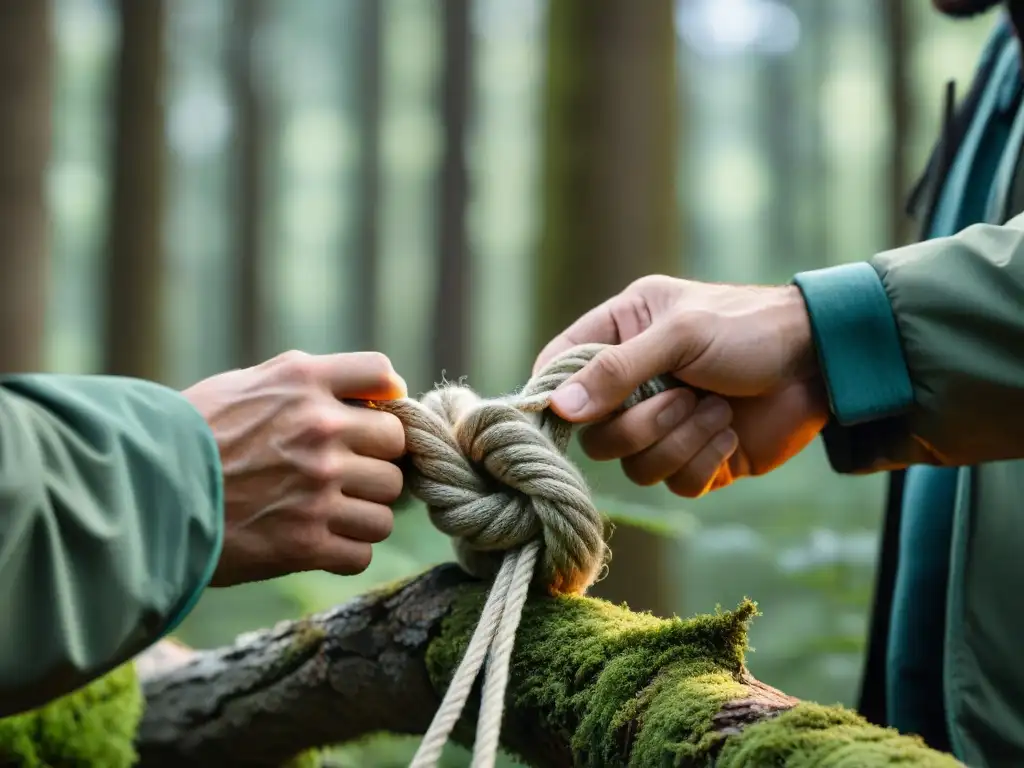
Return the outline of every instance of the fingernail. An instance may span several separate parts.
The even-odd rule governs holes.
[[[671,403],[659,412],[655,420],[658,427],[663,430],[667,430],[677,425],[684,420],[689,410],[688,405],[684,400],[678,398],[674,398]]]
[[[578,415],[585,409],[590,400],[589,395],[583,385],[576,383],[570,383],[562,389],[558,389],[552,394],[551,401],[559,413],[570,417]]]

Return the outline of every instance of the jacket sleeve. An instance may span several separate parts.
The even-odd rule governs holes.
[[[0,633],[0,717],[30,709],[76,689],[120,665],[174,629],[212,578],[223,538],[221,467],[217,447],[204,420],[181,394],[153,383],[114,377],[38,375],[0,376],[0,604],[3,608],[3,629]]]
[[[1024,458],[1024,214],[1003,225],[974,225],[951,237],[936,239],[879,254],[871,261],[802,273],[794,278],[805,299],[834,418],[822,434],[831,464],[839,472],[864,473],[921,464],[952,466]]]

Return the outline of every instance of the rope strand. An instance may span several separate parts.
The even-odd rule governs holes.
[[[608,556],[603,522],[581,473],[565,456],[574,426],[548,410],[550,393],[599,354],[606,344],[586,344],[566,351],[529,380],[521,392],[510,397],[482,400],[467,387],[447,385],[428,393],[419,401],[409,399],[375,402],[372,406],[395,414],[403,423],[410,462],[406,477],[411,493],[426,503],[433,524],[453,539],[458,562],[470,575],[494,580],[471,639],[409,768],[433,768],[461,715],[482,667],[486,663],[471,768],[493,768],[498,751],[510,665],[516,634],[532,584],[552,594],[581,594],[594,583]],[[669,377],[658,377],[638,388],[621,407],[626,409],[679,383]]]

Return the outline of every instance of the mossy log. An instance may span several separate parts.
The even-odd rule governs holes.
[[[139,684],[146,703],[133,744],[142,767],[314,764],[312,750],[381,732],[423,734],[463,651],[485,597],[485,587],[448,564],[391,588],[368,594],[324,613],[239,637],[231,647],[199,652],[165,641],[136,660],[137,685],[124,670],[38,712],[0,722],[0,764],[8,764],[14,754],[35,756],[14,765],[127,767],[134,758],[130,736],[138,716]],[[532,766],[821,766],[859,768],[894,765],[957,766],[955,759],[926,748],[919,740],[870,725],[849,710],[801,702],[753,679],[744,665],[748,625],[756,610],[749,601],[732,611],[686,619],[663,620],[592,598],[537,598],[528,603],[516,641],[502,739],[503,748]],[[471,704],[454,736],[464,743],[472,742],[475,704]],[[104,692],[123,703],[123,718],[116,717],[114,701],[97,705]],[[103,749],[87,744],[105,738]]]
[[[748,624],[756,609],[747,601],[733,611],[687,619],[662,620],[593,598],[535,598],[529,603],[520,627],[511,672],[502,746],[531,766],[748,766],[752,765],[859,766],[896,765],[957,766],[955,759],[926,748],[919,740],[871,726],[849,710],[801,702],[753,679],[744,665]],[[311,748],[348,741],[381,731],[420,735],[426,728],[466,644],[486,592],[454,566],[441,566],[397,587],[367,595],[325,613],[239,638],[233,646],[213,651],[183,651],[177,661],[145,656],[138,665],[147,704],[136,742],[142,766],[278,765]],[[472,741],[472,707],[457,732],[458,740]]]

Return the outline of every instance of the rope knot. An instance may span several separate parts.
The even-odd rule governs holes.
[[[552,593],[583,593],[597,578],[607,558],[603,519],[593,502],[583,475],[565,456],[572,427],[547,409],[549,394],[585,362],[577,352],[569,366],[564,356],[545,368],[517,394],[505,398],[483,399],[464,386],[446,385],[425,395],[417,406],[405,406],[411,411],[398,414],[406,425],[408,447],[412,463],[408,478],[411,491],[425,502],[434,525],[453,539],[460,565],[473,575],[490,580],[497,573],[505,553],[539,539],[543,543],[535,581]]]
[[[425,395],[420,401],[408,399],[375,403],[374,407],[392,411],[404,424],[408,457],[407,485],[414,495],[425,502],[434,525],[452,538],[461,567],[476,576],[494,581],[464,655],[412,763],[412,768],[435,767],[448,736],[457,722],[479,671],[487,660],[472,768],[494,768],[512,648],[531,580],[555,594],[584,592],[596,579],[607,557],[602,518],[578,469],[565,457],[573,427],[548,409],[551,392],[591,361],[606,345],[590,344],[572,348],[547,364],[517,393],[503,398],[482,399],[465,386],[446,385]],[[676,384],[665,377],[648,381],[628,397],[622,408],[630,407]]]

